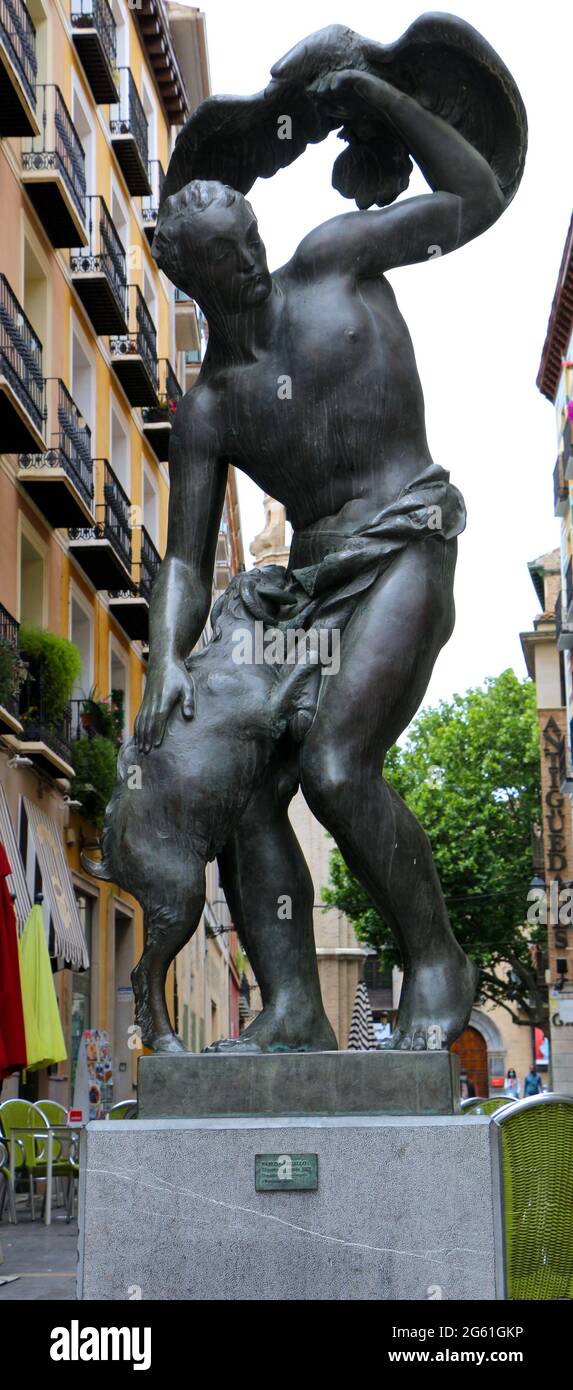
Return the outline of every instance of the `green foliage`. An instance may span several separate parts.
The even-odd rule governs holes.
[[[29,662],[32,670],[42,667],[44,674],[44,693],[46,722],[54,728],[62,721],[66,705],[71,697],[72,690],[81,673],[82,665],[81,655],[77,647],[67,639],[47,630],[31,625],[23,624],[20,629],[20,648],[22,656]]]
[[[104,736],[97,735],[93,737],[80,737],[73,745],[72,760],[75,771],[75,776],[72,783],[71,796],[82,802],[82,815],[98,829],[102,829],[106,806],[111,796],[115,780],[117,757],[117,744]]]
[[[17,652],[6,642],[0,640],[0,704],[4,704],[12,697],[14,686],[14,681],[18,656]]]
[[[530,1017],[540,1017],[544,1008],[533,978],[527,940],[543,942],[542,929],[523,931],[527,916],[527,896],[532,875],[531,826],[540,819],[540,761],[534,685],[509,670],[483,684],[421,713],[411,727],[405,746],[390,749],[384,773],[420,821],[429,837],[455,935],[471,958],[481,967],[483,996],[511,1008],[511,1002],[528,1010]],[[365,891],[350,874],[338,849],[331,855],[331,886],[323,892],[324,900],[349,915],[359,936],[377,950],[382,966],[402,963],[389,929],[367,899]],[[508,983],[508,963],[514,978]],[[502,978],[495,973],[503,963]]]

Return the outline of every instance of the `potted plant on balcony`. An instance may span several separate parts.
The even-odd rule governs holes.
[[[0,707],[16,714],[18,709],[20,689],[26,677],[28,669],[19,652],[12,644],[0,639]]]
[[[100,736],[110,740],[117,749],[122,741],[123,715],[119,703],[114,699],[113,692],[108,699],[102,699],[97,696],[95,687],[92,688],[82,703],[80,714],[81,725],[86,730],[88,737]]]
[[[82,662],[79,650],[71,641],[48,630],[29,624],[22,624],[20,631],[20,643],[21,655],[29,669],[25,689],[26,703],[19,716],[24,724],[32,718],[37,719],[50,730],[58,731],[64,722],[67,708],[74,685],[81,673]]]
[[[114,786],[118,751],[116,742],[100,734],[78,739],[73,745],[72,760],[75,772],[70,795],[82,803],[82,817],[89,821],[96,829],[101,830],[107,805]]]

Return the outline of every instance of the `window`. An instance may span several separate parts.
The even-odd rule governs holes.
[[[157,489],[155,482],[147,468],[144,465],[143,476],[143,524],[154,544],[159,548],[159,503]]]
[[[70,639],[80,651],[82,659],[82,669],[79,677],[74,686],[72,694],[72,699],[80,699],[88,695],[93,683],[93,618],[92,614],[76,595],[72,592],[70,600],[70,614],[69,631]]]
[[[142,102],[148,125],[148,156],[150,161],[157,158],[157,116],[156,103],[152,92],[146,80],[144,73],[142,71]]]
[[[157,335],[158,333],[158,318],[157,297],[154,284],[150,276],[144,266],[143,275],[143,294]]]
[[[43,366],[45,374],[49,375],[48,365],[49,359],[50,336],[48,329],[48,278],[30,241],[25,236],[24,243],[23,274],[24,278],[23,289],[23,308],[43,346]]]
[[[72,104],[72,119],[84,150],[86,185],[88,195],[92,194],[96,187],[95,152],[95,136],[93,126],[85,104],[78,87],[74,81]]]
[[[110,655],[110,692],[111,700],[118,710],[118,726],[123,738],[129,729],[129,690],[127,661],[115,645],[111,644]]]
[[[20,622],[36,625],[41,627],[45,626],[45,599],[44,556],[41,550],[35,546],[27,534],[22,531],[20,541],[20,602],[19,606]]]
[[[94,363],[83,342],[77,329],[72,329],[71,395],[81,415],[93,432],[95,417],[95,368]]]
[[[110,434],[110,464],[115,474],[127,495],[130,496],[130,464],[129,433],[118,412],[112,403],[111,411]]]

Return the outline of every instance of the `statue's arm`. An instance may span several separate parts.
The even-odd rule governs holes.
[[[316,100],[331,107],[343,106],[350,93],[374,119],[377,112],[396,129],[413,156],[434,192],[398,202],[384,211],[346,213],[319,226],[300,244],[292,265],[307,274],[313,266],[317,272],[340,268],[354,270],[358,278],[368,278],[393,267],[426,260],[438,245],[443,255],[474,238],[494,223],[504,210],[505,200],[495,174],[487,162],[453,126],[383,80],[360,71],[333,74],[316,85]]]
[[[145,696],[135,724],[135,737],[140,750],[147,751],[162,741],[168,716],[178,701],[186,718],[193,715],[193,689],[191,679],[183,663],[201,634],[210,610],[216,547],[226,490],[227,466],[220,456],[217,430],[212,425],[198,388],[179,404],[171,435],[169,460],[170,484],[167,546],[165,557],[155,578],[150,607],[150,653]]]

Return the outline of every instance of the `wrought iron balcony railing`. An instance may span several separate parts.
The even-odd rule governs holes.
[[[0,0],[0,28],[2,41],[18,73],[19,78],[25,89],[30,103],[35,107],[35,90],[37,70],[36,45],[36,29],[23,0]]]
[[[149,180],[151,187],[151,194],[142,198],[142,216],[146,231],[151,240],[158,215],[161,195],[165,179],[165,172],[161,161],[152,159],[149,163]]]
[[[19,634],[19,624],[17,621],[1,603],[0,605],[0,642],[14,650],[18,650]]]
[[[81,221],[85,223],[86,178],[85,173],[85,157],[83,147],[59,87],[53,84],[42,84],[36,87],[37,101],[37,117],[41,127],[40,134],[25,142],[22,154],[22,166],[24,171],[33,172],[52,170],[60,174]]]
[[[69,704],[64,707],[61,719],[53,721],[48,714],[47,684],[45,666],[42,660],[33,660],[26,658],[25,650],[22,654],[27,661],[28,673],[20,691],[19,708],[19,717],[24,729],[20,737],[23,742],[42,742],[66,762],[69,763],[71,745],[71,708]]]
[[[149,602],[153,583],[161,562],[160,556],[146,529],[142,526],[141,534],[140,570],[139,589],[142,596]]]
[[[128,67],[123,66],[118,69],[119,81],[119,101],[111,106],[110,123],[111,140],[130,190],[134,194],[150,194],[149,172],[148,123],[144,108],[131,71]],[[131,148],[131,141],[135,148]]]
[[[95,31],[110,69],[116,70],[117,31],[113,13],[107,0],[72,0],[71,13],[71,22],[74,38],[81,37],[81,31],[91,30]]]
[[[79,492],[89,510],[93,510],[94,490],[91,432],[62,380],[48,377],[49,391],[48,432],[49,447],[45,454],[20,454],[19,465],[21,469],[63,469]]]
[[[177,405],[183,394],[182,388],[168,359],[161,358],[158,362],[158,380],[159,402],[158,406],[145,407],[142,412],[145,423],[164,423],[171,424],[177,409]]]
[[[131,284],[128,288],[128,333],[110,336],[110,345],[114,368],[125,387],[132,405],[156,404],[159,387],[159,373],[156,332],[152,318],[142,293],[138,286]],[[141,384],[141,373],[133,359],[139,359],[145,370]],[[123,358],[132,360],[122,362]]]
[[[72,251],[70,258],[72,279],[90,314],[94,311],[105,314],[109,307],[102,302],[102,297],[94,278],[103,274],[116,302],[120,317],[125,322],[127,307],[127,286],[126,253],[104,198],[100,195],[92,195],[87,198],[87,228],[89,240],[86,247]],[[87,304],[88,278],[91,292]],[[83,276],[86,280],[82,286]]]
[[[563,458],[559,454],[553,473],[554,503],[554,512],[556,516],[563,516],[566,514],[569,497],[569,491],[568,484],[564,476]]]
[[[4,275],[0,273],[0,375],[4,375],[10,387],[31,418],[37,430],[42,432],[45,415],[44,398],[44,381],[42,369],[42,345]],[[7,448],[5,439],[1,444]]]

